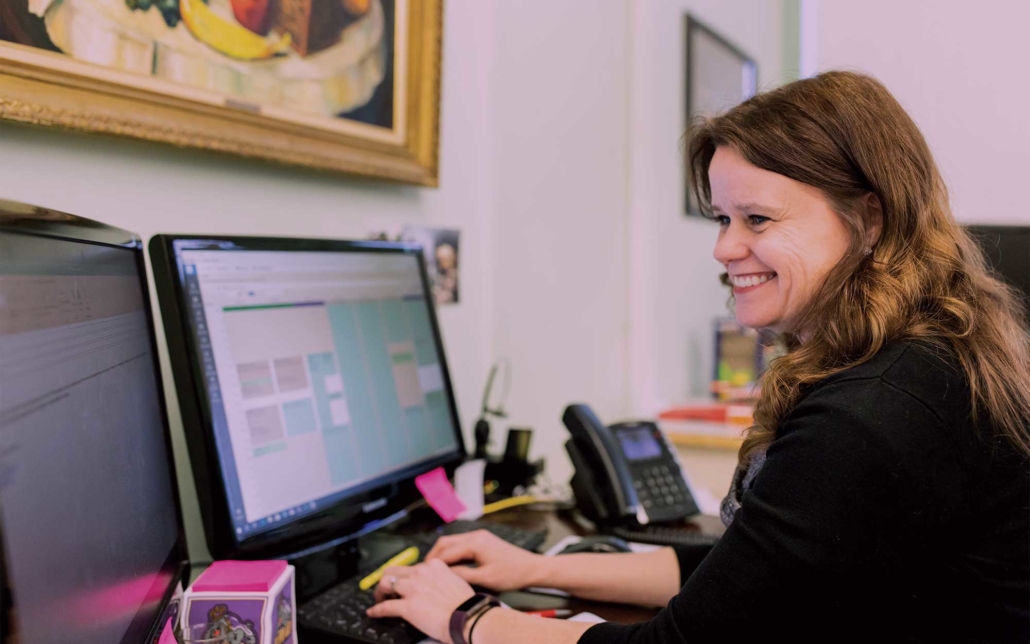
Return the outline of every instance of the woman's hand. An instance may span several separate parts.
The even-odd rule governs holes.
[[[470,533],[440,537],[426,556],[426,561],[439,561],[452,566],[451,570],[467,582],[496,591],[513,590],[535,585],[547,564],[546,558],[508,543],[486,530],[478,530]],[[462,562],[474,563],[477,567],[454,565]]]
[[[390,567],[384,570],[382,579],[376,587],[375,596],[378,603],[367,610],[368,615],[375,618],[396,617],[404,619],[430,637],[446,644],[453,644],[449,632],[449,622],[452,614],[461,604],[474,595],[474,591],[468,583],[456,575],[440,559],[413,566]]]

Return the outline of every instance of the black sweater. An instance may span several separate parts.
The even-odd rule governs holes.
[[[747,491],[733,523],[711,551],[678,550],[683,588],[652,621],[635,625],[599,624],[583,634],[580,643],[690,643],[752,641],[1030,642],[1030,462],[1003,439],[974,429],[966,380],[955,361],[922,344],[900,343],[887,347],[867,363],[833,376],[811,388],[783,423],[768,450],[766,464]]]

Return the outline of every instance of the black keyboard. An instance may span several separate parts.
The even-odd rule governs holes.
[[[688,530],[681,527],[654,525],[649,525],[634,528],[620,527],[614,527],[609,530],[613,535],[628,541],[667,546],[713,546],[718,542],[719,537],[694,530]]]
[[[546,531],[529,530],[501,524],[479,521],[455,521],[441,527],[434,533],[423,533],[435,542],[436,538],[441,535],[452,535],[470,532],[481,529],[487,530],[507,542],[527,550],[536,552],[544,544],[547,535]]]
[[[399,619],[374,619],[367,616],[364,611],[374,603],[373,590],[361,591],[358,587],[359,580],[366,575],[367,571],[331,588],[298,608],[298,625],[306,631],[304,641],[334,641],[371,642],[390,644],[405,644],[419,642],[427,637],[408,623]],[[528,550],[537,551],[546,539],[546,532],[529,530],[493,523],[474,521],[456,521],[440,528],[436,531],[402,536],[409,546],[418,546],[422,556],[426,555],[440,536],[464,533],[480,529],[486,529],[508,542]]]

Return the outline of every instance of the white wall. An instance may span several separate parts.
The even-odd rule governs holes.
[[[632,3],[631,79],[630,226],[631,254],[629,306],[631,318],[630,359],[632,413],[650,417],[667,406],[706,396],[713,371],[713,317],[727,312],[728,291],[717,282],[722,267],[711,257],[718,228],[712,222],[684,215],[685,49],[684,14],[688,12],[757,60],[760,91],[784,82],[782,55],[785,48],[781,36],[783,1],[739,0],[729,3],[716,0],[642,0]],[[727,490],[737,459],[733,450],[681,449],[681,460],[695,482],[721,499]],[[796,69],[796,60],[786,66]]]
[[[546,456],[552,480],[564,484],[570,473],[562,445],[567,435],[559,420],[563,407],[574,400],[588,403],[609,423],[632,414],[651,415],[664,403],[673,403],[704,392],[711,370],[711,324],[713,312],[725,309],[726,293],[717,285],[718,266],[710,256],[716,230],[708,222],[685,219],[682,213],[683,14],[689,10],[750,52],[758,61],[762,86],[779,83],[781,3],[757,0],[725,6],[715,0],[596,0],[585,17],[582,1],[564,0],[549,3],[546,21],[520,3],[495,2],[494,93],[494,353],[512,359],[511,422],[495,423],[495,449],[503,448],[504,427],[522,424],[536,429],[533,454]],[[727,482],[736,456],[725,453],[716,488]]]
[[[0,196],[67,211],[138,232],[146,239],[155,232],[213,233],[364,238],[371,230],[398,229],[405,223],[462,228],[462,284],[460,305],[440,309],[439,316],[464,427],[470,429],[478,410],[478,394],[491,360],[492,300],[490,248],[493,242],[490,191],[492,170],[489,60],[480,55],[491,47],[489,6],[477,0],[447,0],[444,21],[445,60],[442,83],[441,188],[433,190],[376,183],[159,146],[0,123]],[[166,369],[165,376],[191,558],[208,559],[173,389]]]
[[[524,2],[495,2],[495,42],[493,51],[494,133],[494,343],[496,355],[512,359],[511,422],[494,423],[495,449],[503,449],[506,427],[524,425],[535,429],[531,454],[546,456],[549,474],[556,483],[567,483],[571,470],[562,446],[568,434],[559,421],[565,405],[573,401],[589,403],[603,420],[612,422],[628,413],[627,368],[627,185],[628,115],[627,0],[555,0],[543,11],[528,11]]]
[[[906,2],[867,0],[863,2],[820,2],[818,10],[817,54],[819,70],[842,68],[865,71],[882,80],[916,121],[928,140],[950,190],[953,211],[960,222],[1030,224],[1025,187],[1030,161],[1030,86],[1027,82],[1030,43],[1025,30],[1030,21],[1030,2],[961,2],[957,0],[911,0]]]
[[[510,422],[495,424],[495,449],[503,448],[504,427],[523,424],[536,429],[533,453],[547,457],[551,479],[564,484],[570,473],[562,445],[567,435],[559,420],[563,407],[574,400],[589,403],[604,421],[655,413],[663,403],[674,403],[704,392],[711,373],[712,315],[725,310],[726,294],[716,281],[720,269],[711,257],[716,229],[706,221],[688,220],[682,215],[683,53],[683,15],[688,10],[752,54],[758,62],[762,87],[781,82],[781,3],[753,0],[726,5],[715,0],[596,0],[585,18],[580,0],[550,2],[546,21],[519,3],[495,2],[494,93],[494,343],[496,355],[511,357],[514,371]],[[716,490],[727,485],[736,455],[726,451],[714,480]]]
[[[708,221],[684,216],[684,75],[684,14],[689,12],[757,60],[760,90],[781,84],[781,1],[744,0],[728,3],[717,0],[643,0],[632,4],[632,82],[630,87],[632,146],[630,171],[632,252],[630,308],[632,316],[632,378],[634,414],[652,414],[663,407],[706,394],[713,367],[712,329],[714,315],[725,311],[728,294],[717,279],[722,269],[712,257],[717,228]]]

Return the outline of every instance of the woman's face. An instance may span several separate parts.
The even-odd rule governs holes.
[[[752,165],[731,147],[721,146],[716,150],[709,168],[713,213],[721,225],[714,256],[726,268],[733,286],[736,319],[744,326],[755,328],[769,328],[778,332],[799,332],[792,324],[821,285],[828,273],[847,251],[850,240],[847,228],[818,189]]]

